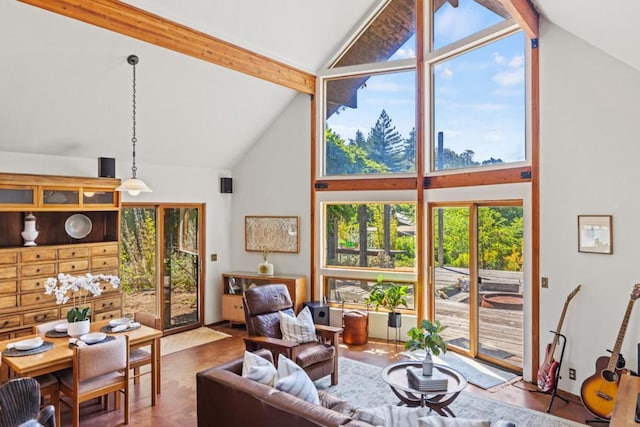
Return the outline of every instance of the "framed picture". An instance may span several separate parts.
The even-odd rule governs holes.
[[[299,253],[299,244],[298,229],[299,217],[293,216],[245,216],[245,251]]]
[[[612,215],[578,215],[578,251],[588,253],[613,254]]]

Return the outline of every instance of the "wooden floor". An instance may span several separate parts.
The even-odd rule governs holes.
[[[226,324],[213,329],[233,335],[232,337],[171,354],[162,357],[162,394],[158,397],[158,406],[152,407],[150,401],[150,384],[148,375],[143,376],[139,385],[131,386],[130,413],[130,426],[178,426],[183,427],[196,426],[196,391],[195,376],[196,372],[241,356],[245,346],[241,338],[246,332],[240,325],[229,328]],[[493,393],[469,385],[466,391],[483,395],[487,397],[544,412],[551,396],[527,391],[536,388],[532,385],[520,382]],[[340,355],[382,367],[399,359],[398,353],[402,351],[401,345],[388,344],[383,341],[371,341],[366,345],[349,347],[342,345],[340,349]],[[121,410],[104,412],[99,405],[91,405],[81,408],[81,426],[114,426],[123,424],[123,415]],[[580,403],[566,403],[556,397],[551,414],[580,422],[591,418]],[[71,410],[62,404],[62,426],[71,426]]]

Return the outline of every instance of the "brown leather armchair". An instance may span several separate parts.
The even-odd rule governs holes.
[[[342,328],[319,325],[315,325],[316,329],[317,341],[299,344],[295,341],[283,340],[280,328],[279,311],[284,311],[294,315],[292,302],[286,286],[282,284],[259,285],[246,290],[243,297],[243,304],[248,335],[244,338],[247,351],[254,351],[260,348],[264,348],[271,351],[277,364],[277,354],[281,353],[303,368],[313,381],[331,374],[331,384],[338,384],[338,338]]]

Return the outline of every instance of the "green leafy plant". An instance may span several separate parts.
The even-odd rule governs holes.
[[[446,344],[443,339],[439,334],[446,328],[436,319],[434,323],[427,319],[423,319],[421,322],[419,327],[412,327],[407,333],[410,339],[405,342],[405,349],[411,350],[422,349],[435,355],[446,352]]]
[[[406,298],[408,287],[407,285],[400,285],[390,282],[383,282],[382,275],[377,276],[377,283],[372,288],[369,296],[365,300],[366,305],[374,305],[377,312],[380,306],[394,313],[395,313],[397,307],[402,306],[408,309]]]

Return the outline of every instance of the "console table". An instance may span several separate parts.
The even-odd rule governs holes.
[[[637,397],[638,393],[640,393],[640,377],[629,375],[622,375],[620,382],[617,396],[612,416],[610,422],[609,427],[635,426],[639,425],[634,420],[635,416]]]

